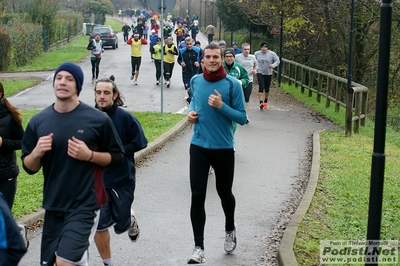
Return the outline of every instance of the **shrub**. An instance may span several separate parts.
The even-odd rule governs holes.
[[[11,39],[9,33],[7,32],[5,27],[1,26],[0,27],[0,43],[3,45],[0,45],[0,71],[3,71],[7,69],[10,63],[10,59],[9,52],[11,45]]]
[[[54,33],[51,36],[45,35],[50,31],[44,30],[42,25],[34,23],[28,23],[30,17],[25,14],[14,14],[6,16],[6,17],[2,19],[8,23],[4,26],[0,26],[0,70],[5,71],[10,67],[19,67],[25,65],[49,48],[50,45],[70,37],[80,34],[83,22],[83,17],[81,13],[58,12],[55,19],[52,22],[50,32]]]
[[[64,39],[80,34],[82,27],[83,21],[83,17],[81,13],[58,12],[55,19],[51,25],[52,29],[50,32],[53,32],[52,36],[49,36],[50,44],[52,44]]]
[[[8,26],[20,24],[25,22],[29,22],[29,20],[28,16],[24,13],[6,13],[2,18],[2,24],[4,25],[8,25]]]
[[[10,63],[9,66],[17,66],[17,67],[25,65],[30,60],[34,58],[43,52],[42,43],[42,27],[37,24],[27,23],[23,23],[15,26],[7,26],[6,30],[10,36],[11,43],[11,47],[9,50],[8,55],[10,59]]]

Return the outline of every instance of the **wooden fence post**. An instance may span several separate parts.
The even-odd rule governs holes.
[[[355,110],[354,114],[356,118],[354,122],[354,133],[357,134],[358,134],[360,130],[360,126],[361,108],[361,93],[358,93],[354,95],[355,101]]]
[[[366,120],[367,105],[368,95],[368,91],[364,92],[361,93],[362,97],[362,103],[361,110],[361,114],[365,114],[365,115],[361,120],[361,126],[364,126],[365,128]]]
[[[304,93],[305,89],[305,85],[304,87],[305,83],[306,77],[306,72],[304,68],[301,68],[301,93]]]
[[[309,83],[308,81],[309,85],[308,96],[311,97],[312,97],[313,82],[314,80],[314,73],[310,70],[308,71],[309,75]]]
[[[346,114],[345,122],[346,120],[345,127],[345,136],[351,136],[352,132],[352,112],[353,108],[352,107],[354,94],[353,90],[347,93]]]
[[[318,73],[318,80],[317,95],[317,102],[319,102],[320,104],[321,100],[321,96],[322,88],[323,80],[324,80],[321,74],[320,75],[320,70]]]
[[[335,92],[335,111],[338,112],[340,108],[340,105],[338,100],[341,99],[341,90],[342,92],[340,85],[339,87],[339,83],[338,79],[336,79],[335,86],[336,91]]]
[[[331,86],[332,80],[328,75],[327,77],[327,82],[326,97],[326,102],[325,106],[328,108],[330,105]]]

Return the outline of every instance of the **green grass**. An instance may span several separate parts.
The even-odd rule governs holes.
[[[334,109],[334,104],[332,101],[330,108],[326,108],[325,105],[325,98],[321,97],[321,101],[319,104],[316,100],[316,95],[315,93],[312,97],[308,97],[307,91],[306,93],[301,93],[300,88],[297,88],[293,86],[290,86],[286,84],[281,84],[283,89],[287,91],[291,94],[296,98],[300,100],[312,108],[316,111],[326,116],[332,121],[336,124],[341,126],[344,127],[345,123],[344,119],[346,110],[342,107],[339,110],[339,112],[335,112]]]
[[[106,25],[110,25],[114,31],[114,32],[118,33],[116,32],[121,32],[122,28],[122,27],[124,24],[124,23],[118,20],[117,20],[110,18],[106,18],[105,26]]]
[[[372,156],[374,139],[374,123],[368,119],[366,127],[362,127],[359,134],[354,134],[350,137],[345,137],[344,130],[335,130],[325,131],[320,134],[321,148],[321,160],[320,175],[316,191],[310,207],[299,228],[295,242],[294,249],[299,265],[319,265],[319,240],[366,240],[367,229]],[[386,138],[386,149],[384,197],[383,203],[381,236],[381,240],[395,240],[399,238],[400,232],[399,222],[400,218],[399,208],[400,204],[398,197],[400,190],[398,183],[398,176],[400,169],[398,162],[400,157],[399,133],[388,127]],[[344,126],[345,110],[339,113],[333,112],[333,105],[329,109],[325,108],[324,103],[318,104],[315,95],[311,99],[305,94],[299,93],[300,89],[284,85],[283,88],[297,98],[340,125]]]
[[[9,69],[11,71],[19,71],[17,72],[26,71],[54,70],[62,63],[68,61],[77,63],[78,62],[89,55],[89,53],[86,49],[88,42],[88,36],[84,36],[82,35],[64,46],[60,47],[48,52],[44,53],[40,56],[34,59],[28,64],[25,66]]]
[[[21,155],[21,151],[17,151],[18,162],[21,170],[18,179],[18,186],[14,205],[12,211],[15,218],[17,219],[24,215],[36,211],[39,206],[40,208],[43,195],[42,193],[43,185],[43,175],[41,170],[34,175],[29,175],[23,170],[20,159]],[[141,124],[149,143],[153,141],[171,128],[186,115],[166,113],[163,114],[155,112],[133,112],[132,114],[138,119]],[[32,116],[38,112],[38,110],[21,110],[23,117],[23,126],[25,127]]]
[[[1,81],[5,90],[5,96],[8,97],[15,94],[24,89],[32,87],[42,82],[42,80],[38,78],[34,78],[36,79],[30,79],[24,80],[26,79],[18,80],[5,80]]]
[[[152,142],[179,122],[186,115],[182,114],[175,114],[167,113],[161,114],[158,112],[133,112],[132,114],[139,120],[141,124],[147,138],[149,142]]]

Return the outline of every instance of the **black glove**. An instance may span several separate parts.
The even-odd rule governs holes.
[[[87,50],[93,50],[94,49],[92,43],[90,42],[87,47]]]
[[[176,55],[175,54],[172,50],[168,50],[168,53],[172,54]]]

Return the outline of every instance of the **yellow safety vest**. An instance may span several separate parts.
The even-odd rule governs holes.
[[[174,49],[175,47],[173,43],[170,48],[166,45],[165,46],[165,52],[166,54],[164,56],[164,62],[170,63],[174,63],[175,59],[175,55],[168,52],[169,51],[175,52],[174,51],[176,50]]]

